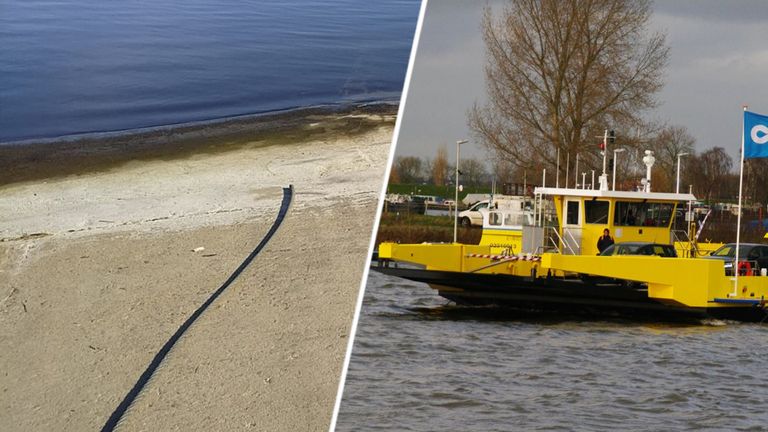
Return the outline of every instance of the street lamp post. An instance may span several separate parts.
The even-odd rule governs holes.
[[[454,228],[453,243],[457,243],[458,214],[458,203],[459,181],[459,169],[460,149],[460,145],[469,142],[466,140],[460,140],[456,142],[456,160],[455,179],[455,183],[454,220]]]
[[[688,155],[689,154],[684,152],[677,155],[677,167],[676,184],[676,188],[675,193],[679,193],[680,179],[680,166],[681,158]]]
[[[617,156],[618,153],[625,151],[625,148],[617,148],[613,151],[614,155],[613,162],[612,184],[612,190],[615,191],[616,176]]]

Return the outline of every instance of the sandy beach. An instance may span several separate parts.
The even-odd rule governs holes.
[[[170,137],[164,150],[129,155],[114,149],[86,153],[75,143],[45,160],[38,149],[16,157],[15,166],[39,167],[37,172],[6,171],[0,197],[0,430],[99,430],[168,337],[220,285],[258,243],[275,219],[285,186],[295,185],[294,202],[280,230],[247,270],[185,334],[122,421],[119,430],[248,430],[281,431],[326,430],[329,425],[394,124],[394,113],[351,113],[299,116],[281,128],[265,128],[249,136],[247,128],[236,127],[237,135],[191,135],[188,145],[174,146]],[[76,168],[63,166],[71,160]]]

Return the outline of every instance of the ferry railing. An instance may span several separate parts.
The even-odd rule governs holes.
[[[557,244],[551,236],[547,236],[547,240],[551,243],[551,247],[544,244],[537,246],[533,253],[535,255],[539,255],[550,252],[554,251],[554,252],[559,254],[560,250]]]
[[[577,247],[578,247],[579,241],[578,242],[574,236],[573,237],[572,231],[565,231],[565,232],[570,239],[570,243],[566,241],[565,243],[569,250],[571,255],[577,255],[578,253],[574,251],[574,249],[570,246],[573,245]]]
[[[688,233],[684,231],[680,230],[673,230],[669,232],[673,246],[679,243],[679,244],[683,245],[682,249],[686,254],[687,257],[695,257],[695,250],[693,254],[691,254],[694,248],[688,237]],[[685,239],[681,239],[681,233],[684,238]]]
[[[551,231],[562,245],[569,251],[571,255],[576,255],[576,254],[570,244],[563,238],[555,227],[548,227]],[[554,240],[551,235],[547,237],[553,244],[558,253],[562,253],[562,252],[558,245]],[[565,232],[570,238],[575,245],[576,241],[571,232]]]
[[[670,239],[672,242],[673,246],[679,243],[682,247],[682,249],[685,253],[686,257],[695,258],[706,255],[706,253],[701,253],[695,242],[691,240],[687,231],[681,230],[671,230],[670,233]]]

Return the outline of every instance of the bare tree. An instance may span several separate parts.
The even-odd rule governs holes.
[[[662,129],[652,143],[651,148],[654,152],[656,160],[656,165],[654,171],[653,188],[657,191],[674,191],[677,173],[677,159],[679,155],[685,153],[693,157],[695,140],[689,133],[686,128],[678,126],[667,126]],[[681,172],[681,185],[685,185],[686,181],[690,177],[690,172]]]
[[[390,174],[388,184],[399,184],[401,183],[399,174],[397,164],[393,164],[390,170]]]
[[[447,151],[444,145],[443,145],[438,148],[435,158],[432,163],[431,170],[431,176],[434,184],[440,186],[445,185],[448,177],[448,166]]]
[[[401,182],[405,184],[412,183],[417,183],[421,181],[422,161],[419,157],[411,156],[398,156],[394,163]]]
[[[483,107],[476,106],[469,114],[469,124],[481,140],[496,156],[522,166],[538,160],[552,168],[556,165],[557,149],[561,154],[561,170],[565,170],[564,162],[568,157],[573,165],[577,153],[581,155],[581,169],[600,165],[597,135],[602,135],[605,128],[616,129],[622,137],[635,136],[644,126],[640,114],[656,105],[654,96],[662,87],[661,75],[669,57],[664,33],[648,34],[647,29],[651,13],[649,0],[511,0],[497,18],[487,7],[482,24],[488,59],[485,70],[489,103]]]
[[[424,181],[428,182],[432,182],[432,172],[434,161],[426,156],[422,161],[423,161],[421,169],[421,177]]]
[[[460,170],[464,179],[463,183],[469,186],[476,186],[480,185],[487,173],[485,166],[483,163],[474,158],[469,158],[467,159],[463,159],[460,163]]]
[[[752,202],[763,204],[768,204],[768,188],[765,187],[768,183],[768,159],[750,159],[745,161],[744,172],[744,195],[750,198]]]
[[[709,203],[714,197],[722,198],[722,192],[727,190],[726,186],[730,171],[733,165],[733,160],[722,147],[715,147],[691,159],[688,165],[688,169],[691,174],[692,183],[697,194],[702,195]]]
[[[493,161],[493,177],[500,186],[506,183],[512,183],[517,181],[516,175],[517,167],[508,161],[501,159],[495,158]]]

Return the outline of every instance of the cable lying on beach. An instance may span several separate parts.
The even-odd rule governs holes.
[[[149,381],[156,370],[177,342],[194,322],[237,278],[248,266],[269,241],[280,226],[289,210],[293,195],[293,185],[283,189],[283,197],[281,206],[278,214],[270,229],[255,248],[221,286],[182,324],[157,353],[135,384],[111,415],[101,430],[105,432],[113,431],[116,427],[124,414]]]

